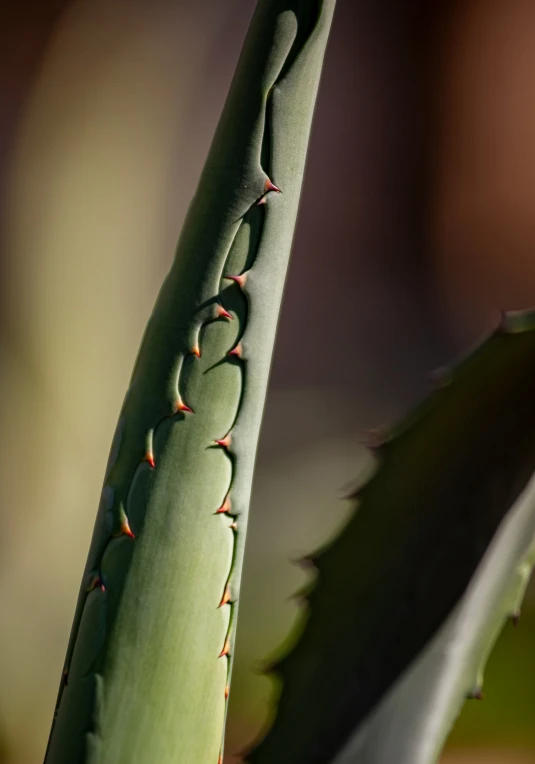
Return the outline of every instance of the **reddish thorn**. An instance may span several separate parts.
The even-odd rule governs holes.
[[[231,443],[231,436],[229,433],[228,435],[224,437],[225,438],[219,440],[215,440],[214,443],[224,448],[229,448],[229,447]]]
[[[224,646],[221,652],[218,657],[220,658],[226,656],[228,656],[230,652],[230,641],[228,637],[225,642]]]
[[[238,343],[238,345],[230,351],[229,351],[228,355],[230,356],[234,356],[242,359],[243,351],[241,343]]]
[[[107,590],[99,574],[95,574],[89,586],[87,587],[86,592],[88,593],[96,589],[96,588],[100,588],[104,593]]]
[[[266,196],[262,196],[260,200],[259,200],[257,204],[258,206],[263,205],[265,205],[267,202],[267,198]]]
[[[219,607],[221,607],[227,604],[231,601],[231,595],[230,586],[227,584],[221,601],[219,605]]]
[[[201,352],[199,347],[198,345],[194,345],[191,350],[191,354],[195,355],[198,359],[201,355]]]
[[[218,304],[216,308],[216,314],[218,318],[223,317],[231,320],[234,318],[233,317],[222,305]]]
[[[280,188],[279,188],[268,178],[265,183],[265,193],[272,191],[279,193],[282,193]]]
[[[244,273],[243,274],[236,276],[225,276],[226,279],[234,281],[236,283],[242,288],[245,286],[247,279],[247,275],[248,274]]]
[[[155,468],[155,463],[154,454],[150,451],[146,453],[145,459],[149,464],[152,468]]]
[[[228,527],[235,532],[237,532],[237,524],[238,523],[234,522]]]
[[[225,699],[228,699],[229,695],[229,686],[228,683],[225,687],[224,695]]]
[[[218,764],[223,764],[223,758],[221,754],[220,754],[218,758]]]
[[[132,531],[129,524],[128,520],[125,515],[122,521],[121,528],[121,533],[133,539],[137,538],[136,537],[134,533]]]
[[[231,506],[231,502],[229,497],[227,495],[224,502],[221,507],[216,510],[215,514],[228,513],[230,512]]]
[[[175,404],[175,411],[178,412],[183,412],[194,413],[192,409],[184,403],[179,395]]]

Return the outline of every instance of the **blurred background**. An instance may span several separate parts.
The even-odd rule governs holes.
[[[349,508],[339,498],[342,489],[359,475],[365,454],[358,438],[363,429],[393,422],[427,391],[426,372],[448,361],[497,323],[500,308],[521,308],[535,305],[535,4],[530,0],[339,0],[317,108],[298,228],[281,319],[255,479],[227,744],[227,764],[263,723],[271,683],[255,670],[289,630],[298,609],[288,598],[305,576],[288,561],[315,547],[340,527]],[[78,588],[93,525],[107,453],[142,331],[174,252],[175,243],[221,109],[254,5],[253,0],[27,0],[23,4],[5,0],[0,11],[0,650],[0,764],[42,764]],[[444,753],[443,764],[527,764],[535,761],[535,595],[531,589],[518,630],[507,626],[486,670],[485,701],[467,703]]]

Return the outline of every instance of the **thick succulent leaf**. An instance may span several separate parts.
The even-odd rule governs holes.
[[[362,725],[346,747],[335,760],[335,764],[428,764],[437,761],[446,737],[466,698],[482,698],[484,665],[501,630],[508,621],[515,624],[520,615],[520,606],[535,560],[535,478],[532,477],[526,489],[502,522],[462,600],[417,659],[408,668]]]
[[[183,227],[174,263],[162,288],[142,342],[113,443],[68,650],[45,764],[215,764],[221,757],[246,525],[253,467],[282,292],[293,235],[313,111],[335,0],[260,0],[200,182]]]
[[[376,443],[377,469],[372,478],[355,493],[356,510],[346,526],[332,542],[310,558],[317,568],[317,579],[308,596],[308,607],[295,635],[271,669],[282,686],[270,728],[246,759],[251,764],[327,764],[339,753],[354,730],[375,707],[392,684],[431,639],[461,599],[505,515],[522,492],[535,468],[535,312],[506,315],[498,329],[454,369],[437,374],[437,389],[407,420]]]

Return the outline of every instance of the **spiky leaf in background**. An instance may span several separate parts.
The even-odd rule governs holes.
[[[498,636],[507,620],[515,627],[520,616],[520,607],[535,559],[535,481],[532,477],[524,492],[502,522],[463,598],[431,641],[388,692],[379,705],[359,728],[355,736],[335,760],[334,764],[388,764],[394,760],[397,764],[430,764],[438,759],[445,739],[466,699],[483,699],[483,668]]]
[[[339,536],[309,559],[317,570],[317,581],[311,585],[300,634],[270,668],[283,685],[272,726],[245,759],[252,764],[326,764],[333,761],[351,736],[401,674],[422,651],[470,587],[482,586],[487,593],[479,596],[478,607],[490,609],[485,618],[473,618],[465,639],[474,628],[477,661],[482,659],[505,616],[516,617],[518,592],[524,587],[530,560],[533,509],[524,510],[532,519],[522,525],[526,536],[503,530],[506,541],[495,535],[535,469],[535,402],[532,389],[535,376],[535,312],[507,314],[498,329],[455,368],[436,375],[436,390],[408,419],[392,432],[378,437],[374,446],[378,462],[374,475],[355,492],[356,510]],[[503,544],[509,549],[496,590],[473,578],[490,546]],[[468,692],[479,694],[475,671],[463,673],[451,705],[444,709],[429,754],[405,761],[431,762],[452,718],[452,709],[467,679],[473,683]],[[355,756],[342,762],[381,762],[394,759]],[[470,612],[470,594],[460,607],[461,612]],[[388,755],[401,746],[393,742]]]
[[[46,763],[145,764],[156,762],[216,762],[221,756],[247,515],[254,460],[282,291],[295,223],[312,116],[335,0],[260,0],[203,174],[180,237],[176,259],[163,287],[145,333],[114,440],[74,622]]]

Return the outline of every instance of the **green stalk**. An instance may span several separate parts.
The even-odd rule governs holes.
[[[45,764],[216,764],[221,752],[236,626],[237,606],[253,468],[278,316],[300,194],[312,116],[335,0],[259,0],[227,102],[179,241],[175,260],[161,291],[142,343],[113,443],[75,617]]]

